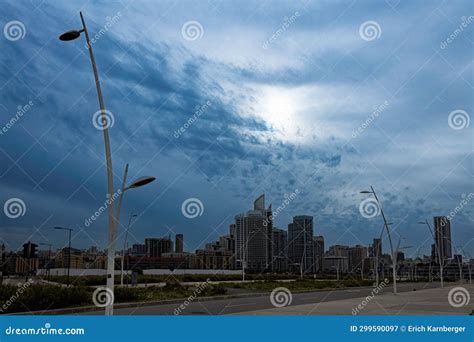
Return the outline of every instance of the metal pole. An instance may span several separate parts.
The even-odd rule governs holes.
[[[124,245],[122,252],[121,265],[121,286],[123,286],[124,274],[124,255],[127,243],[128,231],[132,220],[135,215],[132,214],[130,217],[128,224],[126,228],[125,234]]]
[[[436,231],[436,238],[434,232],[431,227],[431,226],[426,218],[425,221],[425,222],[428,227],[431,234],[433,238],[438,256],[438,260],[440,267],[440,276],[441,288],[445,287],[444,286],[443,273],[444,265],[444,261],[441,255],[440,245],[438,237],[438,233]]]
[[[107,125],[104,124],[103,131],[107,169],[108,191],[108,198],[110,202],[108,208],[109,239],[108,243],[107,274],[107,286],[108,290],[114,293],[114,281],[116,232],[115,227],[114,204],[112,198],[114,191],[113,179],[112,162],[110,143],[108,129]],[[106,122],[107,120],[103,98],[99,80],[99,77],[93,52],[92,45],[91,47],[88,31],[81,11],[80,16],[86,39],[88,49],[93,70],[100,109],[101,113],[102,122]],[[113,315],[113,300],[111,300],[109,305],[106,306],[105,311],[105,315]]]
[[[391,236],[389,226],[386,219],[383,209],[379,200],[373,187],[371,186],[372,193],[373,193],[376,200],[379,206],[380,210],[387,232],[389,239],[390,246],[392,254],[392,267],[393,287],[393,291],[395,295],[397,292],[396,270],[396,264],[394,252]]]
[[[68,257],[68,265],[67,280],[67,284],[69,288],[70,280],[70,275],[71,257],[71,229],[68,229],[69,235],[69,240]]]
[[[50,279],[50,272],[51,266],[50,261],[51,263],[52,244],[49,244],[49,248],[48,261],[47,278],[48,282]]]

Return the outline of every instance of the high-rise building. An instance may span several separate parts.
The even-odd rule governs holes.
[[[452,250],[451,233],[450,220],[445,216],[438,216],[434,218],[434,222],[435,242],[436,246],[435,247],[435,253],[440,253],[441,260],[445,260],[452,257]]]
[[[373,242],[370,255],[368,256],[375,257],[380,257],[382,254],[382,243],[381,239],[377,238],[375,238],[374,237]]]
[[[324,237],[322,236],[317,236],[313,237],[313,248],[314,262],[315,272],[322,272],[323,266],[323,260],[325,249],[324,241]]]
[[[363,269],[365,259],[367,258],[367,247],[359,245],[355,245],[357,246],[351,247],[348,250],[348,257],[349,271],[354,273],[359,272]]]
[[[379,238],[375,238],[374,237],[372,246],[369,246],[369,255],[372,259],[372,264],[370,268],[371,268],[374,275],[378,272],[379,272],[379,276],[382,269],[381,267],[382,253],[382,240]]]
[[[183,253],[183,250],[184,238],[183,234],[176,234],[175,239],[175,252],[178,253]]]
[[[235,248],[235,240],[233,236],[229,234],[227,235],[226,235],[219,237],[219,242],[222,247],[223,248],[229,251],[234,252]]]
[[[146,254],[146,248],[145,244],[133,244],[132,247],[132,256],[145,256]]]
[[[145,241],[146,256],[149,257],[159,257],[164,253],[168,253],[172,252],[173,248],[173,244],[170,238],[146,238]]]
[[[343,245],[334,245],[329,247],[328,254],[330,256],[337,256],[349,258],[349,246]]]
[[[288,225],[288,258],[294,272],[302,270],[305,273],[314,273],[313,240],[313,216],[300,215],[302,216],[295,216],[292,223]]]
[[[272,256],[272,214],[271,205],[265,210],[265,199],[263,194],[254,201],[254,209],[238,215],[235,218],[235,246],[236,264],[237,268],[242,268],[242,261],[246,270],[259,272],[271,270]]]
[[[273,271],[278,272],[285,272],[287,269],[287,232],[281,229],[275,228],[273,230],[272,244],[273,254]]]

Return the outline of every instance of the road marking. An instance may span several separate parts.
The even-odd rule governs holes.
[[[229,308],[232,307],[236,307],[243,306],[254,305],[258,303],[243,303],[241,304],[235,304],[226,306]]]

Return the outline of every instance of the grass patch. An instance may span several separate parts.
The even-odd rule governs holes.
[[[24,289],[22,293],[18,293],[18,287],[10,285],[0,285],[0,314],[7,313],[35,311],[93,305],[92,297],[95,288],[75,285],[70,287],[51,285],[38,285],[36,284]],[[200,287],[201,291],[196,294],[196,287],[188,286],[183,286],[178,283],[167,283],[165,287],[153,286],[136,288],[128,287],[116,287],[114,291],[115,295],[115,303],[148,301],[178,299],[185,299],[192,295],[199,297],[221,295],[226,293],[225,287],[208,284]]]
[[[325,280],[303,279],[299,279],[294,281],[288,282],[266,281],[258,281],[251,283],[234,283],[226,284],[226,287],[234,288],[258,290],[263,291],[271,291],[277,287],[285,287],[292,291],[318,290],[323,289],[342,288],[362,286],[369,286],[373,285],[373,281],[369,280],[359,280],[347,279],[336,281],[338,280]]]

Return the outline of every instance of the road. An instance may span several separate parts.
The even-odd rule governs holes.
[[[191,301],[185,308],[181,310],[180,315],[225,315],[260,310],[269,309],[275,307],[271,304],[269,294],[257,296],[241,298],[223,299],[203,301]],[[372,293],[373,287],[365,287],[363,288],[352,288],[332,290],[301,293],[293,293],[291,306],[325,302],[361,297],[365,297]],[[175,310],[180,307],[181,303],[175,303],[173,304],[166,304],[120,308],[114,309],[114,315],[175,315]],[[399,292],[405,292],[439,287],[439,283],[399,283],[397,287]],[[79,313],[75,315],[104,315],[104,310]],[[382,293],[388,293],[392,292],[392,287],[388,286],[383,289]]]

